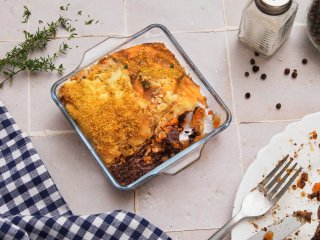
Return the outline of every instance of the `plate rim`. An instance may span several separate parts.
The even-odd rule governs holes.
[[[266,152],[272,143],[276,141],[280,138],[286,133],[292,129],[302,125],[309,120],[315,118],[319,118],[320,120],[320,111],[318,111],[304,116],[300,119],[290,123],[285,127],[283,131],[272,136],[270,140],[266,145],[259,149],[255,158],[244,173],[240,183],[239,184],[233,203],[232,216],[236,216],[234,215],[237,214],[238,210],[237,205],[241,206],[240,205],[242,201],[242,199],[238,199],[241,197],[241,193],[243,192],[244,185],[244,181],[248,172],[251,172],[255,167],[256,163],[263,153]],[[231,231],[231,240],[235,240],[235,238],[234,233],[235,235],[234,228]]]

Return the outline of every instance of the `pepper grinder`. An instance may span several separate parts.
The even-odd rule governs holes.
[[[309,38],[316,48],[320,51],[320,0],[313,0],[310,5],[307,14],[307,31]]]
[[[240,40],[247,45],[263,55],[269,57],[273,55],[280,47],[288,37],[291,31],[298,7],[298,4],[292,0],[250,0],[247,4],[243,11],[238,34]]]

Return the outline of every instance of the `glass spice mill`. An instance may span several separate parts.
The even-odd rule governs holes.
[[[238,35],[240,40],[247,45],[263,55],[269,57],[275,53],[288,37],[291,31],[298,7],[298,4],[292,0],[249,0],[249,1],[243,11]]]
[[[320,0],[313,0],[310,5],[308,10],[307,17],[307,32],[309,37],[311,41],[318,50],[320,51]]]

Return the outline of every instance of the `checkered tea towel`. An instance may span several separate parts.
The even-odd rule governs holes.
[[[144,219],[132,213],[124,211],[115,211],[101,214],[80,216],[74,215],[67,205],[51,178],[42,161],[39,157],[30,140],[18,127],[0,100],[0,239],[108,239],[112,240],[123,239],[170,239],[165,233]]]

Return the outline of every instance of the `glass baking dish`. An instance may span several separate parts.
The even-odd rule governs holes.
[[[175,174],[200,158],[202,149],[208,140],[228,127],[232,119],[230,111],[222,100],[210,85],[172,35],[167,28],[159,24],[153,24],[129,37],[110,37],[86,51],[83,55],[81,62],[77,68],[56,82],[51,89],[51,96],[54,101],[75,130],[101,168],[109,181],[119,190],[127,190],[134,189],[154,177],[161,174],[166,174],[171,175]],[[94,63],[99,59],[104,56],[125,48],[147,42],[161,42],[165,44],[168,49],[172,52],[180,63],[185,69],[186,73],[190,75],[195,83],[200,86],[202,94],[206,96],[209,108],[213,110],[215,114],[219,114],[221,121],[220,127],[214,129],[201,139],[155,168],[135,181],[125,186],[119,184],[112,175],[98,154],[93,146],[75,122],[68,113],[58,97],[58,92],[63,83],[76,73]]]

